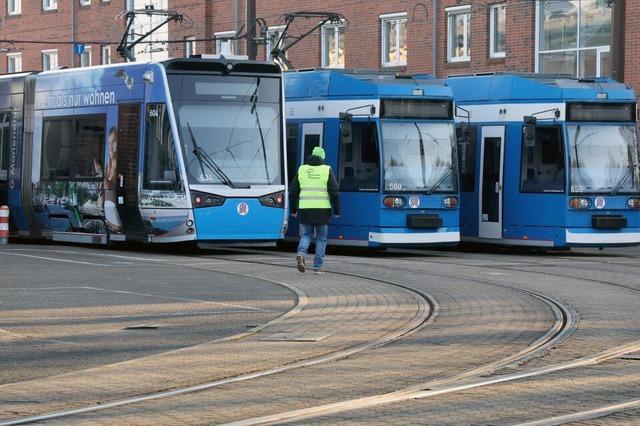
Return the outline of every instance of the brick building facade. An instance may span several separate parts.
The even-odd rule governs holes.
[[[498,71],[543,72],[571,72],[582,76],[609,75],[611,71],[611,9],[609,0],[553,1],[494,0],[323,0],[257,0],[256,16],[261,18],[273,36],[284,23],[283,15],[288,12],[302,10],[339,12],[345,19],[343,25],[316,31],[289,51],[288,58],[298,68],[329,66],[344,66],[348,68],[391,68],[403,73],[430,73],[440,76]],[[93,65],[123,60],[116,56],[115,49],[125,27],[123,12],[130,8],[140,9],[152,3],[157,9],[167,8],[185,14],[185,21],[169,24],[164,33],[155,36],[155,44],[140,44],[137,54],[139,60],[181,56],[190,53],[245,53],[245,40],[233,40],[233,35],[245,28],[245,0],[0,0],[0,7],[4,14],[0,25],[0,73],[20,70],[40,70],[47,67]],[[636,41],[640,35],[640,2],[626,0],[625,5],[625,81],[640,90],[640,61]],[[291,35],[298,35],[316,23],[317,19],[297,19],[292,26]],[[138,19],[135,31],[140,34],[157,21]],[[87,47],[88,54],[73,54],[73,39]],[[258,58],[265,59],[267,47],[258,46]]]

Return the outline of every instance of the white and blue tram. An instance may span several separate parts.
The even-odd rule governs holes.
[[[274,242],[282,238],[286,226],[285,161],[282,73],[279,67],[269,63],[225,59],[184,58],[151,63],[134,63],[3,76],[0,81],[1,190],[11,209],[11,231],[14,236],[51,239],[55,241],[107,244],[112,241],[227,243],[244,242]]]
[[[467,111],[458,120],[458,148],[461,178],[461,213],[462,239],[490,243],[544,247],[615,246],[640,244],[640,174],[638,160],[636,97],[632,89],[609,79],[576,79],[554,76],[496,74],[447,78],[447,82],[453,89],[457,105]]]
[[[293,176],[297,168],[317,145],[326,150],[326,162],[335,169],[340,188],[341,218],[332,218],[329,229],[329,244],[374,247],[384,247],[402,245],[456,245],[459,241],[458,179],[454,121],[454,103],[451,89],[441,82],[425,75],[401,76],[386,72],[360,70],[308,70],[285,73],[288,167],[288,175]],[[293,221],[287,237],[296,239],[298,232],[297,222]]]

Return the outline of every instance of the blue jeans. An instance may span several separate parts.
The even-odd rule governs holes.
[[[327,242],[328,230],[328,225],[300,224],[301,237],[299,243],[297,251],[298,255],[306,256],[314,234],[315,229],[316,241],[314,264],[314,268],[321,268],[323,265]]]

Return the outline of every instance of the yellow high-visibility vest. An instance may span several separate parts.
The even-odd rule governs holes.
[[[299,209],[331,209],[329,194],[327,189],[330,173],[330,167],[326,165],[311,166],[309,165],[302,165],[298,171],[298,178],[300,186],[300,190]]]

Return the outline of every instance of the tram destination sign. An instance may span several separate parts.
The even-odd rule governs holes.
[[[384,118],[399,119],[453,119],[453,102],[449,100],[417,99],[402,99],[394,98],[392,99],[381,99],[381,112],[380,116]]]
[[[591,121],[612,122],[635,121],[636,104],[632,103],[567,103],[567,121]]]

